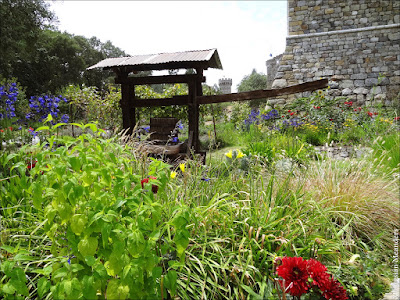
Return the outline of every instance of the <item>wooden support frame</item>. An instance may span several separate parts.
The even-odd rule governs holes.
[[[194,153],[199,153],[200,149],[199,134],[199,105],[217,103],[236,101],[245,101],[255,99],[277,97],[283,95],[292,94],[326,88],[328,85],[328,79],[324,79],[300,84],[278,89],[259,90],[247,92],[219,95],[207,96],[203,96],[202,91],[202,84],[205,80],[202,69],[196,69],[197,74],[142,77],[124,77],[120,75],[114,82],[122,84],[121,92],[122,96],[121,103],[123,118],[123,128],[129,128],[129,133],[131,133],[136,125],[136,120],[135,109],[139,107],[150,107],[176,105],[188,105],[188,113],[190,140],[190,144]],[[188,83],[188,95],[176,96],[171,98],[159,99],[135,99],[135,85],[152,84],[160,84],[162,83]]]

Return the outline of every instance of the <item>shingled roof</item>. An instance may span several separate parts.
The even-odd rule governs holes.
[[[127,57],[111,58],[107,58],[86,69],[89,70],[97,68],[108,69],[118,69],[122,68],[126,70],[133,71],[158,70],[189,68],[197,68],[206,69],[211,68],[222,69],[222,65],[218,54],[217,49],[211,49],[207,50],[199,50],[180,52],[164,53],[145,55],[136,55]]]

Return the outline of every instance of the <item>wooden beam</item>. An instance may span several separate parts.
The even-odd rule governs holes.
[[[278,89],[259,90],[246,92],[228,94],[209,96],[203,96],[197,97],[199,104],[207,104],[225,102],[251,100],[253,99],[270,98],[288,94],[292,94],[326,88],[328,85],[328,79],[322,79],[318,80]]]
[[[187,105],[188,103],[188,99],[189,99],[188,95],[181,95],[179,96],[174,96],[171,98],[151,99],[142,99],[136,98],[134,103],[134,107],[151,107],[177,105]]]
[[[184,75],[171,75],[157,76],[135,77],[119,77],[115,78],[115,84],[125,84],[127,83],[137,85],[155,84],[172,83],[188,83],[192,81],[198,81],[198,78],[201,77],[201,82],[205,82],[206,78],[200,74],[201,75],[195,74],[188,74]]]
[[[133,100],[134,96],[133,92],[134,86],[129,84],[123,84],[121,87],[121,98],[120,103],[122,110],[123,127],[124,129],[129,128],[128,134],[129,133],[131,133],[135,125],[136,120],[135,119],[135,109],[133,106]]]

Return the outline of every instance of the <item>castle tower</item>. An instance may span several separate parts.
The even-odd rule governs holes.
[[[223,78],[219,79],[219,87],[223,95],[224,94],[230,94],[231,92],[232,83],[232,79],[230,78]]]
[[[328,78],[330,87],[328,91],[332,97],[346,97],[359,105],[370,105],[372,101],[386,105],[392,105],[391,101],[400,90],[400,0],[341,0],[333,1],[311,0],[288,0],[288,36],[286,40],[286,48],[276,67],[276,59],[267,60],[267,68],[274,70],[272,88],[279,88],[322,78]],[[280,99],[271,99],[270,105],[282,105],[292,99],[286,98]],[[305,94],[296,96],[308,96]]]

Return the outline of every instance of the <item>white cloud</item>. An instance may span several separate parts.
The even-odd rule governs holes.
[[[142,1],[70,1],[50,3],[59,20],[59,30],[87,37],[95,36],[104,42],[109,40],[116,46],[131,54],[150,54],[154,53],[217,48],[224,70],[216,70],[210,69],[205,72],[208,84],[213,85],[223,76],[232,78],[234,89],[244,76],[248,74],[255,68],[260,72],[266,73],[265,63],[271,53],[276,56],[284,51],[287,28],[287,5],[285,1]]]

